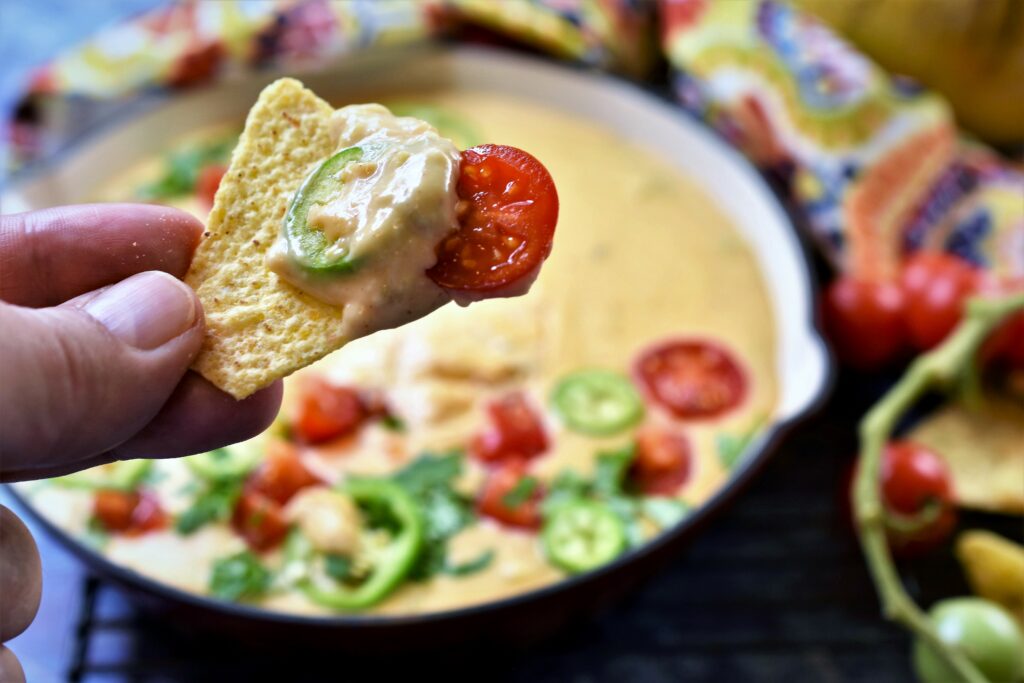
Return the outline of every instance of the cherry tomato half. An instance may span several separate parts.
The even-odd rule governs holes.
[[[928,525],[909,533],[899,532],[891,528],[886,530],[893,552],[904,557],[923,553],[939,545],[948,538],[956,524],[957,517],[952,497],[953,491],[951,475],[944,461],[930,449],[910,441],[898,441],[888,444],[883,453],[880,471],[882,498],[887,510],[892,514],[908,517],[919,514],[932,500],[942,505],[938,516]]]
[[[202,168],[198,175],[196,183],[196,194],[199,199],[206,207],[212,207],[215,195],[223,178],[227,171],[227,166],[222,164],[211,164]]]
[[[257,490],[247,489],[242,494],[236,504],[232,517],[232,526],[251,548],[261,552],[273,548],[283,541],[288,531],[288,525],[281,504]]]
[[[167,517],[155,495],[150,492],[133,492],[113,490],[100,490],[96,492],[93,504],[93,513],[107,531],[133,536],[160,529],[166,527]]]
[[[516,392],[507,395],[489,404],[487,408],[491,423],[482,434],[478,435],[471,444],[471,451],[475,457],[488,462],[494,462],[512,459],[529,459],[545,451],[548,446],[548,440],[540,416],[522,393]]]
[[[508,505],[508,497],[517,487],[526,475],[523,463],[514,461],[503,465],[491,473],[484,485],[478,500],[478,508],[481,513],[507,525],[526,529],[537,530],[541,525],[540,502],[544,493],[537,484],[523,501],[513,506]]]
[[[315,444],[346,436],[354,432],[368,416],[368,411],[358,392],[351,388],[332,384],[321,378],[307,378],[303,386],[293,424],[295,437],[304,443]]]
[[[824,321],[826,332],[840,360],[851,367],[863,370],[877,369],[898,358],[905,349],[908,339],[903,291],[897,284],[864,280],[842,275],[830,284],[824,295]]]
[[[426,273],[438,286],[455,293],[483,293],[494,296],[525,292],[551,251],[559,206],[556,188],[548,171],[536,158],[517,148],[499,145],[483,145],[463,151],[458,193],[465,209],[460,218],[460,229],[442,241],[437,250],[438,262]]]
[[[960,320],[965,300],[977,291],[981,282],[979,271],[969,263],[957,257],[944,252],[930,251],[919,251],[909,257],[904,264],[901,276],[901,286],[904,294],[906,309],[906,318],[910,341],[918,350],[927,350],[937,345],[950,333]]]
[[[745,396],[747,381],[744,373],[730,352],[717,344],[699,340],[675,340],[666,342],[644,352],[635,364],[634,376],[649,398],[661,405],[680,418],[712,418],[735,408]]]
[[[645,428],[638,433],[636,445],[636,454],[629,470],[628,477],[642,492],[651,495],[673,495],[690,478],[692,459],[692,450],[689,440],[682,433],[656,428]]]
[[[250,476],[245,486],[246,490],[256,492],[278,503],[283,505],[300,490],[309,486],[323,484],[322,480],[307,469],[302,462],[296,447],[286,442],[274,441],[268,445],[266,459]]]

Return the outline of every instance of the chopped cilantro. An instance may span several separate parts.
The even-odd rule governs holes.
[[[402,419],[392,414],[389,413],[380,418],[380,422],[381,426],[390,431],[398,433],[403,433],[406,429],[406,425]]]
[[[208,164],[226,162],[238,140],[235,136],[213,142],[172,151],[165,160],[163,175],[156,181],[139,188],[138,193],[140,198],[149,200],[169,198],[193,193],[200,171]]]
[[[525,476],[520,479],[513,488],[506,493],[502,498],[502,504],[509,508],[516,508],[528,501],[537,489],[539,485],[539,481],[535,477],[529,476]]]
[[[328,554],[324,556],[324,569],[326,574],[337,581],[341,582],[345,582],[352,579],[352,571],[353,565],[351,559],[345,556],[334,554]]]
[[[487,568],[493,561],[495,554],[493,550],[487,549],[477,557],[461,564],[454,565],[446,564],[443,569],[444,573],[454,576],[465,576],[477,573]]]
[[[215,562],[209,586],[212,595],[226,600],[237,601],[242,599],[258,597],[266,592],[270,585],[272,577],[270,571],[261,564],[254,554],[248,551],[243,551],[234,555],[223,558]]]
[[[230,480],[213,483],[199,490],[191,506],[179,515],[175,523],[175,528],[180,534],[189,535],[208,523],[227,520],[231,515],[237,500],[241,493],[241,480]]]

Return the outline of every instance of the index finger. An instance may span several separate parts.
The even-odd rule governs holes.
[[[17,214],[0,215],[0,300],[19,305],[33,307],[52,306],[84,293],[148,270],[161,270],[180,278],[187,270],[203,229],[202,223],[192,215],[173,208],[143,204],[90,204],[59,207]]]

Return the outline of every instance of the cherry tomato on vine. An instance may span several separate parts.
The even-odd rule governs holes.
[[[905,299],[902,289],[895,283],[869,281],[842,275],[832,282],[825,292],[823,302],[825,330],[840,360],[845,364],[861,370],[873,370],[884,366],[902,355],[908,345]]]
[[[1018,625],[1006,611],[988,600],[972,597],[946,599],[935,604],[929,612],[929,618],[942,641],[963,653],[988,681],[1012,683],[1024,677],[1024,637]],[[921,683],[945,683],[958,680],[957,676],[928,644],[919,639],[914,643],[913,656],[914,668]]]
[[[442,241],[437,250],[438,262],[426,272],[429,278],[461,301],[525,292],[550,253],[558,215],[559,202],[555,185],[547,169],[534,157],[514,147],[487,144],[463,151],[460,177],[457,189],[464,211],[459,219],[460,229]]]
[[[968,262],[945,252],[929,251],[919,251],[910,256],[904,264],[901,279],[901,286],[905,298],[907,326],[911,342],[918,350],[927,350],[939,344],[953,329],[961,318],[965,300],[978,291],[982,282],[980,271]]]
[[[944,461],[930,449],[910,441],[897,441],[889,443],[883,451],[880,466],[880,482],[882,498],[887,514],[906,520],[921,513],[930,505],[939,505],[938,513],[931,522],[912,531],[899,531],[887,525],[887,537],[894,554],[905,556],[921,554],[939,545],[948,538],[956,524],[957,517],[952,497],[953,491],[951,475]]]

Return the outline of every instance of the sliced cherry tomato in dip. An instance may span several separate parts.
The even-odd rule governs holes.
[[[275,547],[283,541],[288,531],[288,524],[281,505],[273,499],[256,490],[248,489],[243,492],[235,506],[232,518],[232,526],[253,550],[262,552]]]
[[[653,495],[673,495],[688,481],[691,471],[692,457],[692,448],[685,434],[660,428],[649,427],[641,430],[637,436],[635,456],[628,473],[629,480],[642,492]]]
[[[346,436],[354,432],[368,417],[368,411],[358,392],[351,388],[332,384],[321,378],[308,378],[303,385],[293,425],[295,437],[305,443],[316,444]]]
[[[744,373],[730,352],[717,344],[699,340],[676,340],[666,342],[647,350],[638,360],[634,369],[636,379],[649,398],[662,406],[679,418],[709,418],[718,416],[736,407],[745,396],[747,380]]]
[[[541,524],[540,501],[543,495],[540,485],[534,480],[527,481],[524,488],[523,480],[528,476],[522,463],[512,462],[500,467],[491,473],[484,485],[478,501],[478,509],[483,514],[507,525],[526,529],[537,530]]]
[[[150,492],[133,492],[114,490],[98,490],[94,497],[93,514],[107,531],[129,535],[139,535],[166,527],[167,517],[155,495]]]
[[[485,431],[474,439],[471,445],[472,454],[483,461],[491,462],[531,458],[545,451],[548,446],[548,439],[540,416],[522,393],[515,391],[487,405],[490,424]]]
[[[559,204],[555,185],[547,169],[531,155],[514,147],[487,144],[472,148],[462,153],[461,173],[457,189],[461,201],[460,229],[442,241],[437,250],[438,260],[426,273],[435,283],[451,293],[483,293],[494,296],[525,292],[550,252],[558,215]]]
[[[905,319],[905,301],[902,289],[896,283],[876,282],[843,275],[830,284],[824,295],[824,320],[826,332],[841,361],[854,368],[866,370],[877,369],[898,358],[906,348],[908,336]]]
[[[212,207],[215,195],[223,178],[227,171],[227,166],[222,164],[211,164],[202,168],[198,175],[196,183],[196,195],[206,206]]]
[[[980,272],[970,263],[950,254],[936,251],[920,251],[910,256],[905,263],[901,278],[901,283],[907,307],[907,324],[911,341],[918,350],[927,350],[937,345],[950,333],[960,320],[965,300],[977,291],[981,283]]]
[[[282,505],[303,488],[324,483],[321,479],[307,469],[302,462],[296,446],[285,442],[275,441],[268,444],[266,460],[251,476],[246,484],[246,490],[257,492]]]

